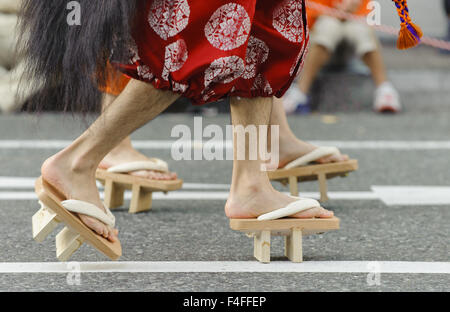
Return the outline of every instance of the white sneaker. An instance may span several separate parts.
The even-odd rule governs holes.
[[[375,94],[373,107],[375,111],[381,113],[386,112],[390,112],[397,113],[401,111],[402,107],[399,95],[397,91],[390,82],[385,82],[376,89]]]
[[[305,105],[307,105],[308,101],[308,96],[301,91],[297,86],[298,85],[293,84],[287,91],[283,97],[282,100],[284,108],[287,114],[292,114],[296,111],[298,106]]]

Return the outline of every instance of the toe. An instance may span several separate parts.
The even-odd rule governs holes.
[[[104,230],[104,228],[100,225],[92,224],[92,222],[90,227],[98,234],[98,235],[103,236]]]
[[[339,154],[341,155],[337,155],[333,156],[333,158],[335,162],[346,161],[349,159],[348,155],[344,154]]]
[[[336,162],[347,161],[349,158],[349,156],[345,154],[341,154],[337,155],[333,155],[322,158],[317,160],[316,162],[321,164],[332,163]]]
[[[92,223],[92,227],[91,227],[97,234],[106,238],[108,237],[108,231],[105,225],[99,221],[94,219],[93,219]]]
[[[92,218],[89,218],[88,222],[84,221],[86,225],[96,232],[99,235],[103,236],[105,231],[105,226],[100,222]]]
[[[109,233],[107,238],[112,242],[114,242],[118,241],[118,230],[110,227],[108,227],[108,231]]]
[[[140,171],[134,171],[129,174],[131,175],[145,178],[147,177],[147,172],[143,170],[138,170]]]
[[[174,173],[169,172],[165,173],[149,170],[147,171],[142,171],[143,175],[142,176],[150,180],[155,180],[162,181],[173,180],[177,179],[177,175]]]
[[[298,218],[303,218],[301,219],[308,218],[330,218],[334,216],[334,213],[325,209],[322,207],[317,207],[301,212],[297,214],[293,215],[293,217]]]
[[[321,158],[315,161],[318,163],[321,164],[331,163],[336,161],[336,157],[334,156],[329,156]]]
[[[103,223],[101,227],[102,227],[102,234],[99,234],[105,238],[108,238],[109,236],[109,231],[107,227],[107,225],[106,227]]]
[[[113,229],[96,219],[88,216],[82,215],[80,215],[80,218],[83,223],[97,234],[113,242],[117,241],[118,231],[115,229]]]
[[[112,242],[113,242],[113,243],[118,241],[118,238],[115,236],[111,234],[110,234],[107,239]]]
[[[177,174],[173,172],[168,172],[164,175],[166,176],[166,180],[176,180],[177,178]]]
[[[322,218],[332,218],[334,216],[334,212],[332,211],[326,210],[325,208],[321,207],[321,214],[317,217]]]

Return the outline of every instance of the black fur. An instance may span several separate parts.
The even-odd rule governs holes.
[[[137,3],[145,0],[77,0],[81,7],[81,26],[70,26],[67,22],[67,16],[69,12],[67,5],[71,0],[23,0],[20,16],[19,29],[20,36],[18,50],[26,59],[27,63],[21,86],[23,88],[42,91],[36,94],[28,104],[30,109],[39,111],[55,98],[55,91],[58,101],[57,106],[64,111],[79,112],[86,112],[96,110],[100,107],[100,94],[97,87],[105,85],[107,62],[113,50],[115,59],[125,59],[128,52],[127,43],[130,37],[133,18],[136,11]]]

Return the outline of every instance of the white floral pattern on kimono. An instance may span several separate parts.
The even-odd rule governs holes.
[[[245,79],[250,79],[255,77],[259,66],[268,60],[269,53],[269,48],[266,43],[259,39],[253,36],[251,36],[249,40],[246,55],[246,64],[244,73],[241,77]]]
[[[165,55],[165,62],[162,77],[166,82],[169,78],[169,74],[176,71],[180,70],[183,66],[188,58],[188,54],[186,42],[182,38],[173,43],[169,44],[166,48]]]
[[[149,23],[152,28],[162,39],[166,40],[171,37],[173,37],[179,33],[187,27],[189,21],[190,11],[190,7],[187,0],[154,0],[151,7],[148,19]]]
[[[303,15],[303,6],[301,0],[284,0],[275,10],[273,16],[273,27],[281,34],[290,41],[295,42],[302,42],[304,39],[303,34],[304,30]]]
[[[211,17],[205,27],[205,33],[206,37],[211,44],[218,49],[225,51],[231,50],[239,47],[245,43],[250,33],[251,25],[250,17],[244,7],[235,3],[229,3],[220,7]]]
[[[245,66],[243,59],[237,56],[230,56],[217,59],[211,63],[210,67],[206,70],[204,82],[207,89],[212,82],[229,83],[238,78],[243,74]]]

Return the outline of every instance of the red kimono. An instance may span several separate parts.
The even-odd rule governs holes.
[[[228,96],[253,97],[281,97],[288,88],[303,64],[309,37],[306,19],[304,0],[233,0],[148,0],[142,2],[137,15],[133,33],[134,43],[130,48],[130,64],[116,64],[121,71],[132,78],[152,83],[156,88],[176,92],[192,100],[194,104],[202,104],[218,100]]]

